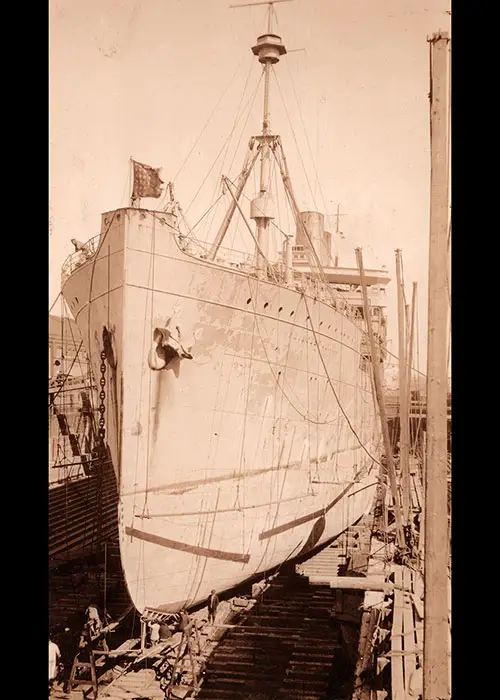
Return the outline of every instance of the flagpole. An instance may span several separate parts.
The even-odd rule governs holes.
[[[140,197],[133,198],[134,186],[134,161],[132,155],[130,158],[130,177],[131,181],[130,194],[130,207],[140,208]]]
[[[132,207],[134,206],[133,191],[133,157],[131,156],[129,160],[129,176],[130,180],[129,187],[129,194],[130,206]]]

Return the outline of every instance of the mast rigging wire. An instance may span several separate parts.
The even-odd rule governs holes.
[[[186,216],[190,209],[208,178],[214,167],[217,161],[220,157],[230,140],[235,130],[238,123],[242,117],[248,105],[254,100],[264,73],[262,72],[254,92],[250,97],[242,111],[239,117],[236,119],[232,129],[229,135],[224,143],[202,183],[195,194],[186,210]]]

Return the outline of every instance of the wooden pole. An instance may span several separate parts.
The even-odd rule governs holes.
[[[134,208],[135,202],[135,201],[133,197],[134,177],[134,168],[133,164],[134,162],[132,157],[130,157],[129,162],[129,180],[130,178],[129,187],[129,194],[130,206]]]
[[[440,32],[430,37],[431,103],[431,175],[429,265],[428,351],[427,370],[427,453],[425,481],[425,546],[424,653],[423,694],[424,700],[446,700],[450,698],[449,671],[448,586],[447,467],[447,404],[448,296],[446,279],[448,256],[447,245],[449,201],[448,116],[449,102],[448,69],[449,37],[447,33]]]
[[[412,375],[413,349],[414,339],[415,313],[416,306],[417,282],[413,282],[413,289],[411,307],[411,315],[409,339],[408,350],[407,377],[407,394],[410,407],[411,407],[411,401],[412,393],[411,389]],[[416,436],[414,433],[414,447],[415,449]]]
[[[375,342],[371,320],[362,256],[361,248],[356,248],[356,256],[360,274],[360,279],[362,288],[364,311],[370,343],[373,374],[376,395],[378,404],[388,472],[394,504],[394,511],[396,523],[396,534],[399,546],[403,547],[405,543],[401,514],[399,496],[396,479],[396,475],[388,427],[387,417],[380,373],[380,366],[379,353]]]
[[[408,438],[409,426],[408,398],[407,393],[407,358],[406,345],[407,329],[401,266],[401,251],[397,248],[396,253],[397,297],[398,304],[399,376],[399,402],[400,436],[400,464],[402,495],[403,523],[408,525],[409,517],[410,490],[409,469],[409,442]]]
[[[107,541],[104,544],[104,593],[103,597],[104,619],[104,625],[106,626],[108,621],[107,618]]]

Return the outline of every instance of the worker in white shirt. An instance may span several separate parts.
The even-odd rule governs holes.
[[[61,656],[59,648],[49,637],[49,690],[51,689],[54,682],[57,676],[58,670],[58,662]]]

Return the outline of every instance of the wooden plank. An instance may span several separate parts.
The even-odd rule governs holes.
[[[422,583],[420,574],[413,572],[412,575],[412,588],[414,603],[415,605],[415,599],[419,600],[421,604],[417,608],[418,615],[414,615],[415,630],[417,646],[417,659],[420,666],[423,667],[423,652],[424,636],[423,613],[423,604],[420,600],[420,597],[423,583]],[[420,611],[423,614],[420,616]]]
[[[404,634],[403,641],[403,646],[406,653],[403,658],[404,670],[404,676],[406,693],[408,693],[410,686],[410,682],[416,670],[416,656],[415,633],[413,610],[413,605],[410,596],[404,592],[403,597],[404,604],[403,619],[403,630]],[[403,585],[407,590],[411,590],[411,571],[406,567],[402,568]]]
[[[391,660],[391,680],[392,700],[406,700],[404,687],[403,658],[401,654],[403,650],[402,642],[403,626],[403,594],[401,590],[395,589],[394,594],[394,604],[393,619],[391,639],[391,651],[395,653]],[[395,582],[397,586],[402,586],[402,574],[400,566],[394,566],[395,578]]]
[[[122,654],[131,651],[140,641],[139,637],[134,639],[127,640],[121,645],[115,649],[110,651],[109,654],[110,658],[113,658]]]

